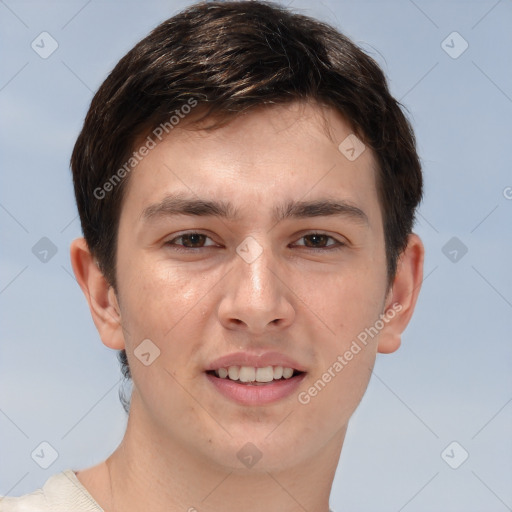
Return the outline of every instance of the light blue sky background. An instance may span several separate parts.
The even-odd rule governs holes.
[[[387,74],[393,94],[409,109],[424,167],[426,192],[416,229],[426,244],[425,280],[416,313],[396,354],[379,356],[367,394],[352,419],[330,501],[335,511],[512,511],[512,275],[511,271],[512,203],[511,143],[512,107],[512,3],[508,1],[294,1],[291,6],[335,25],[377,59]],[[187,5],[188,1],[4,1],[0,2],[0,64],[1,151],[0,226],[1,230],[0,289],[1,338],[0,353],[0,494],[18,495],[31,491],[60,469],[87,467],[107,457],[123,436],[125,416],[117,397],[119,372],[115,354],[103,347],[92,322],[86,303],[72,275],[68,252],[70,241],[81,234],[74,202],[68,161],[92,95],[117,61],[153,27]],[[43,440],[53,445],[59,456],[48,469],[39,468],[30,455]],[[48,31],[60,46],[48,59],[41,59],[30,44],[42,31]],[[454,440],[470,454],[458,469],[451,469],[440,454]],[[470,46],[457,58],[450,57],[441,42],[456,30]],[[57,252],[46,264],[38,260],[31,249],[44,236],[57,247]],[[469,251],[454,263],[441,250],[454,235]],[[447,42],[453,54],[463,48],[461,39],[452,35]],[[457,462],[462,450],[456,447],[450,460]]]

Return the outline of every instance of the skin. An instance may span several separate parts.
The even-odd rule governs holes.
[[[349,161],[337,147],[352,131],[339,113],[313,103],[257,108],[214,131],[191,131],[184,120],[139,163],[129,178],[120,218],[117,258],[117,289],[115,293],[100,272],[83,239],[74,240],[70,250],[74,273],[88,300],[92,316],[104,344],[115,350],[126,348],[134,382],[128,426],[123,442],[107,461],[76,475],[105,511],[185,511],[194,507],[199,511],[328,511],[329,495],[348,424],[367,387],[377,352],[395,352],[414,309],[422,281],[424,248],[418,236],[411,233],[392,285],[388,288],[382,216],[376,190],[375,157],[368,147],[355,161]],[[306,406],[298,401],[296,394],[266,406],[241,406],[219,394],[205,377],[205,366],[217,357],[241,350],[253,351],[276,350],[297,360],[308,372],[298,391],[308,390],[351,345],[358,334],[374,324],[396,302],[402,309]],[[141,213],[176,191],[191,197],[231,201],[241,217],[235,221],[213,217],[159,215],[147,221]],[[341,199],[365,212],[368,223],[349,216],[329,216],[287,219],[277,223],[272,220],[273,208],[290,200]],[[147,367],[132,355],[141,341],[149,338],[160,349],[160,356]],[[261,460],[250,469],[241,464],[236,453],[249,441],[263,454]],[[250,235],[263,251],[250,265],[235,250]],[[185,232],[198,232],[209,237],[192,239],[177,238]],[[319,232],[334,238],[305,237]],[[346,244],[338,250],[330,250],[336,241]]]

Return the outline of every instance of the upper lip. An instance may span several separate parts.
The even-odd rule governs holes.
[[[267,351],[262,353],[238,352],[229,354],[216,359],[207,365],[206,371],[218,370],[220,368],[228,368],[231,366],[243,366],[259,368],[270,366],[279,366],[291,368],[304,373],[306,368],[290,357],[275,351]]]

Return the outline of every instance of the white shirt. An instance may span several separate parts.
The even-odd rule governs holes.
[[[20,497],[0,497],[0,512],[104,512],[94,499],[80,482],[72,470],[67,470],[49,478],[42,488],[31,493]]]
[[[69,469],[49,478],[42,488],[31,493],[20,497],[0,497],[0,512],[104,512],[94,499],[80,482],[73,471]]]

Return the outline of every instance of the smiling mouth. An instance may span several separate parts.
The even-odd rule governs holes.
[[[292,379],[306,373],[289,367],[275,366],[268,366],[261,368],[242,366],[230,366],[226,368],[221,368],[214,370],[207,371],[206,373],[217,378],[235,382],[238,384],[257,386],[268,385],[273,383]]]

